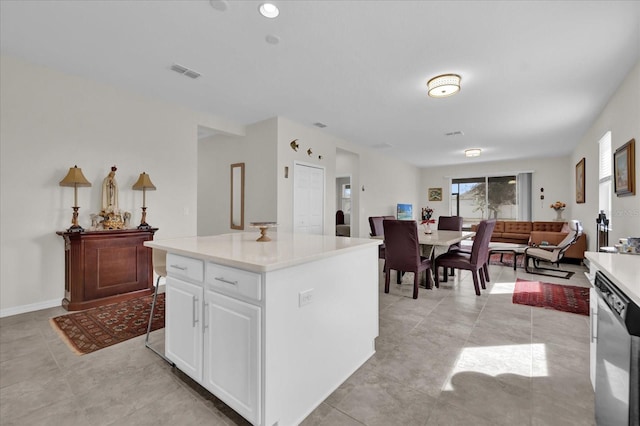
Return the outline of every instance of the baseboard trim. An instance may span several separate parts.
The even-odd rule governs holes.
[[[0,318],[31,312],[54,307],[61,306],[61,298],[57,298],[51,300],[37,303],[8,308],[0,309]]]

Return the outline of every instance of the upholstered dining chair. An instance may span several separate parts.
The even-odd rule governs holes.
[[[460,216],[439,216],[438,221],[437,229],[441,230],[462,231],[463,222],[463,218]],[[450,246],[448,249],[449,252],[453,249],[460,249],[460,244],[459,242]],[[450,268],[451,275],[453,275],[453,268]]]
[[[370,226],[370,236],[380,236],[384,237],[384,233],[383,222],[385,219],[392,220],[396,218],[393,216],[372,216],[368,218]],[[383,242],[379,247],[379,259],[385,260],[385,245]],[[386,267],[382,269],[386,272]]]
[[[150,349],[170,364],[175,365],[165,355],[157,350],[149,344],[149,338],[151,330],[153,317],[155,312],[160,281],[161,277],[167,277],[166,260],[167,251],[153,248],[152,251],[152,260],[154,272],[158,277],[156,281],[153,299],[149,317],[149,319],[145,341],[145,346]]]
[[[400,283],[402,272],[414,272],[413,300],[418,298],[419,278],[421,272],[426,271],[426,282],[428,287],[430,273],[431,269],[431,260],[420,255],[420,251],[417,225],[416,221],[384,219],[383,223],[385,243],[386,248],[385,251],[386,258],[385,263],[386,272],[385,277],[385,293],[389,293],[390,277],[390,270],[393,269],[397,271],[398,283]]]
[[[476,295],[480,296],[480,284],[482,289],[486,289],[486,278],[488,281],[488,274],[485,270],[488,260],[489,244],[496,220],[484,220],[479,223],[473,243],[470,252],[461,250],[453,250],[436,257],[434,262],[435,278],[436,287],[439,287],[439,280],[438,267],[444,267],[444,282],[447,281],[447,267],[451,268],[467,270],[471,271]]]
[[[570,230],[569,234],[558,244],[545,246],[541,245],[534,247],[527,247],[524,251],[525,261],[525,271],[529,273],[567,279],[571,277],[574,273],[569,271],[564,271],[560,269],[548,268],[539,267],[539,262],[542,261],[554,264],[559,268],[559,261],[563,258],[565,253],[572,245],[576,243],[578,239],[583,233],[583,228],[581,224],[578,220],[570,220],[568,223]],[[533,259],[534,269],[529,268],[530,263],[529,259]],[[545,271],[554,272],[553,274]]]

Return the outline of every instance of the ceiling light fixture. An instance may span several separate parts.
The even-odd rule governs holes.
[[[476,157],[480,156],[481,152],[481,149],[477,148],[472,148],[474,149],[468,149],[464,151],[466,157]]]
[[[443,74],[430,79],[427,84],[429,96],[438,98],[451,96],[460,90],[461,77],[456,74]]]
[[[279,14],[279,9],[274,4],[270,3],[264,3],[259,6],[259,11],[261,15],[267,18],[276,18]]]

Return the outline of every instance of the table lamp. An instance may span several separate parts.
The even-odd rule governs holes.
[[[72,221],[72,226],[66,230],[69,232],[83,232],[84,230],[78,223],[78,208],[79,210],[77,199],[77,187],[81,186],[84,187],[91,187],[91,184],[84,176],[81,169],[76,166],[69,169],[69,171],[62,181],[58,185],[63,186],[74,187],[74,201]]]
[[[141,173],[137,182],[133,185],[132,189],[137,190],[143,190],[143,197],[142,216],[140,226],[139,224],[138,229],[150,229],[150,225],[146,223],[146,190],[156,190],[156,188],[151,181],[149,175],[144,172]]]

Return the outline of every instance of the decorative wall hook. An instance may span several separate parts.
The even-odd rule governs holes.
[[[297,152],[298,148],[299,148],[299,144],[295,142],[299,139],[294,139],[294,140],[290,142],[290,145],[293,150]]]
[[[319,155],[318,158],[320,160],[324,159],[323,158],[322,155]]]
[[[311,148],[310,147],[307,151],[308,156],[311,156],[312,154],[313,153]]]

